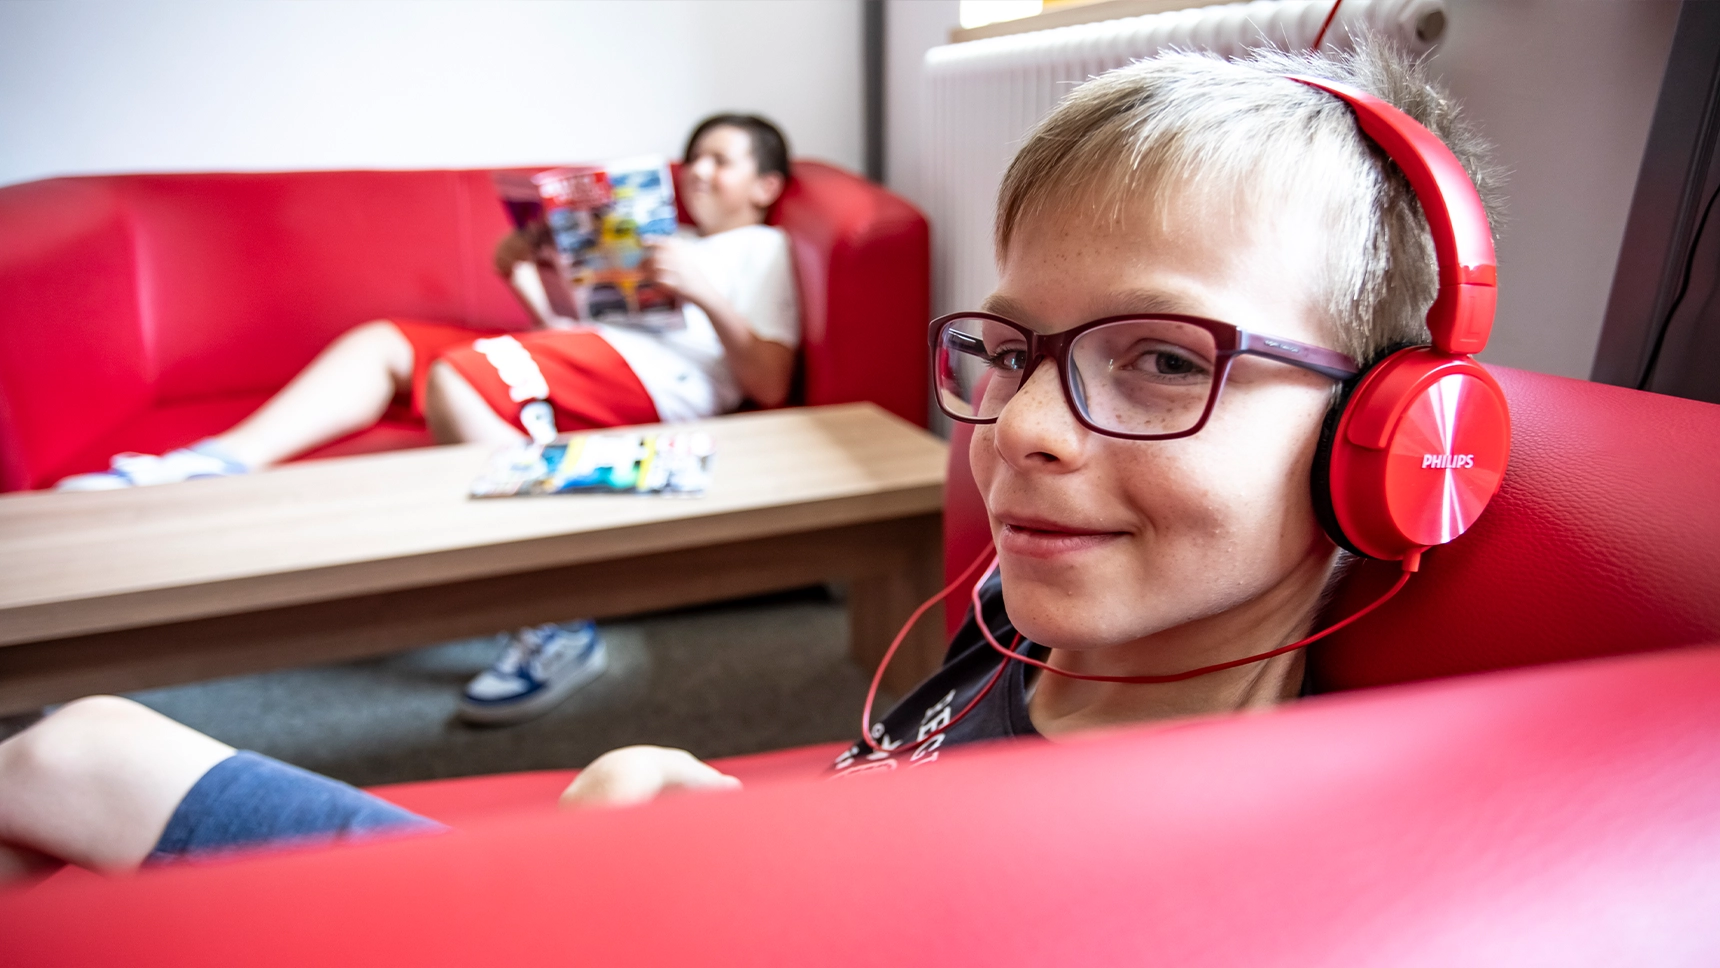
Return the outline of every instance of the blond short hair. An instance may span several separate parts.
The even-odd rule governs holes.
[[[1027,220],[1080,199],[1116,223],[1141,199],[1161,201],[1170,190],[1229,190],[1228,197],[1247,205],[1287,192],[1311,193],[1325,210],[1331,238],[1324,292],[1315,294],[1332,327],[1335,348],[1367,363],[1397,345],[1428,342],[1424,316],[1437,291],[1436,263],[1425,219],[1404,176],[1359,129],[1350,109],[1333,95],[1281,77],[1289,72],[1336,80],[1372,93],[1407,113],[1446,141],[1476,183],[1497,232],[1499,172],[1485,159],[1489,148],[1460,115],[1458,104],[1428,80],[1424,66],[1379,43],[1363,41],[1354,53],[1292,53],[1261,49],[1233,62],[1205,53],[1171,52],[1107,72],[1078,86],[1032,130],[1004,176],[998,199],[994,241],[1000,261]]]

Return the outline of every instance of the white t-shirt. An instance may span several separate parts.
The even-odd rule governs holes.
[[[684,302],[685,328],[658,333],[625,326],[599,325],[598,332],[622,356],[646,388],[662,420],[669,422],[696,419],[736,409],[744,396],[725,360],[725,350],[708,316],[698,307]],[[692,261],[724,298],[741,314],[756,337],[797,348],[800,332],[798,301],[787,236],[778,228],[754,224],[709,236],[689,238]]]
[[[660,332],[635,327],[598,324],[594,330],[619,353],[643,384],[663,422],[695,420],[736,409],[744,396],[725,360],[725,350],[708,316],[699,307],[683,302],[686,327]],[[795,349],[800,339],[799,305],[787,235],[775,227],[753,224],[702,238],[683,228],[695,266],[743,317],[754,335]],[[545,314],[548,310],[534,266],[521,262],[514,274],[515,286]]]

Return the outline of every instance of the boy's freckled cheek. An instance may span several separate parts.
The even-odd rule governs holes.
[[[983,498],[989,494],[990,484],[995,477],[1000,458],[997,453],[995,441],[995,428],[990,424],[976,427],[970,443],[969,454],[970,470]]]
[[[1170,531],[1211,535],[1224,530],[1236,498],[1224,477],[1213,472],[1223,467],[1197,437],[1157,443],[1152,451],[1142,450],[1130,467],[1120,468],[1119,478],[1125,483],[1131,503],[1149,512]]]

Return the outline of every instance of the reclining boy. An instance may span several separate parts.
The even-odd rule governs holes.
[[[1449,100],[1391,53],[1369,47],[1352,56],[1259,52],[1239,62],[1175,53],[1113,71],[1078,88],[1032,132],[1008,170],[999,195],[996,241],[1001,280],[985,311],[941,320],[938,386],[947,413],[976,423],[969,459],[990,520],[998,559],[943,665],[836,762],[837,775],[925,766],[956,744],[1013,737],[1061,738],[1087,729],[1270,706],[1303,693],[1302,640],[1308,636],[1342,556],[1316,514],[1311,473],[1321,431],[1342,380],[1401,345],[1427,342],[1425,315],[1438,286],[1429,228],[1403,174],[1364,137],[1343,101],[1282,75],[1325,76],[1392,102],[1443,138],[1487,190],[1476,144]],[[74,704],[0,745],[0,835],[19,869],[51,857],[106,871],[278,841],[434,829],[439,825],[344,785],[232,748],[122,699],[96,698]],[[633,746],[596,759],[562,795],[568,805],[635,803],[667,791],[732,788],[739,783],[682,751]],[[948,346],[973,356],[981,376],[966,391],[948,386]],[[1025,335],[1078,332],[1079,336],[1029,360]]]
[[[121,453],[108,471],[63,479],[59,490],[113,489],[236,474],[269,467],[375,424],[396,397],[407,395],[438,441],[511,443],[526,436],[524,397],[547,396],[556,429],[567,431],[702,418],[733,410],[746,398],[766,407],[782,404],[789,392],[799,334],[798,303],[786,235],[763,222],[789,180],[788,145],[777,127],[757,116],[717,115],[698,124],[688,140],[679,188],[699,234],[655,242],[646,264],[650,276],[683,300],[686,326],[663,334],[612,325],[550,330],[547,303],[533,266],[534,248],[519,232],[502,239],[495,261],[541,328],[517,335],[485,333],[445,324],[406,319],[370,321],[343,334],[275,396],[233,429],[160,456]],[[467,685],[458,710],[465,720],[483,723],[513,723],[541,714],[604,670],[607,654],[593,622],[578,621],[518,629],[495,664]]]

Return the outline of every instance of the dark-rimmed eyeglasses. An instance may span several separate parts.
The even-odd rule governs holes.
[[[1068,406],[1082,425],[1098,434],[1133,440],[1164,440],[1193,435],[1205,425],[1218,400],[1235,357],[1252,354],[1344,381],[1360,372],[1354,360],[1333,350],[1243,330],[1222,322],[1179,314],[1126,315],[1101,318],[1059,333],[1044,336],[1001,316],[968,311],[934,319],[930,329],[938,407],[953,420],[975,424],[992,423],[1044,359],[1054,360]]]

